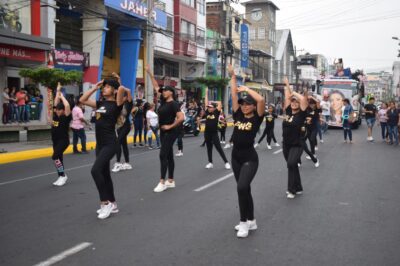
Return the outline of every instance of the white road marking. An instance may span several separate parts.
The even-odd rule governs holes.
[[[233,176],[233,173],[231,173],[218,179],[212,182],[205,185],[194,190],[195,192],[199,192],[204,190],[221,182]]]
[[[28,177],[19,179],[11,180],[12,181],[1,182],[0,185],[1,186],[7,185],[19,182],[35,179],[41,177],[56,174],[58,173],[54,171],[55,172],[46,173]],[[92,166],[94,162],[92,163],[83,165],[66,169],[65,168],[65,172],[71,171]],[[149,153],[151,153],[157,151],[157,149],[152,149],[154,150],[150,150],[143,152],[135,154],[132,154],[128,157],[134,157]],[[186,146],[191,146],[192,144],[201,143],[197,140],[195,141],[193,141],[186,144]]]
[[[284,150],[280,149],[274,152],[273,153],[273,154],[277,154],[283,151]]]
[[[84,242],[77,245],[58,254],[44,261],[34,265],[35,266],[49,266],[59,262],[70,256],[75,254],[87,248],[92,245],[94,243]]]

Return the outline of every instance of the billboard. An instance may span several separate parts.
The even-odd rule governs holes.
[[[241,39],[240,37],[241,45],[241,62],[240,66],[243,68],[248,68],[249,46],[248,30],[248,26],[245,24],[241,24]]]

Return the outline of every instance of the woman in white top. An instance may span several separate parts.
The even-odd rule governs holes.
[[[158,132],[159,128],[158,117],[157,113],[155,113],[155,105],[151,103],[148,112],[147,110],[146,117],[148,125],[148,126],[154,134],[156,138],[157,145],[157,149],[161,148],[160,147],[160,140]],[[149,136],[148,141],[149,145],[149,149],[153,149],[152,144],[152,136]]]
[[[382,103],[381,108],[378,112],[379,124],[381,127],[382,141],[387,141],[388,139],[388,128],[387,119],[388,121],[387,112],[387,105],[386,103]]]

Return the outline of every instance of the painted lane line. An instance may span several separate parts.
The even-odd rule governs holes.
[[[199,192],[204,190],[221,182],[233,176],[233,173],[231,173],[218,179],[212,182],[205,185],[194,190],[195,192]]]
[[[277,154],[283,151],[284,150],[280,149],[274,152],[273,153],[273,154]]]
[[[51,173],[46,173],[28,177],[14,180],[3,182],[0,183],[0,186],[7,185],[15,183],[29,180],[39,178],[45,176],[56,174],[58,173],[56,172],[49,172]],[[94,161],[92,163],[79,166],[65,169],[65,171],[70,171],[79,169],[89,167],[93,165]],[[146,154],[151,153],[157,151],[157,149],[152,149],[154,150],[150,150],[143,152],[135,154],[132,154],[128,157],[135,157]],[[201,142],[197,140],[196,141],[192,141],[186,144],[186,146],[192,146],[193,144],[197,144]]]
[[[70,256],[75,254],[87,248],[92,245],[94,243],[84,242],[77,245],[58,254],[44,261],[34,265],[35,266],[49,266],[59,262],[65,259]]]

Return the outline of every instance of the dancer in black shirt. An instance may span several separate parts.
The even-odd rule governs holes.
[[[291,199],[295,197],[296,194],[301,194],[303,190],[300,175],[298,163],[303,151],[302,142],[302,138],[304,135],[305,129],[306,109],[308,106],[308,98],[298,93],[291,90],[287,77],[285,80],[285,100],[284,107],[286,111],[286,117],[282,123],[283,133],[283,153],[284,157],[287,162],[288,172],[288,184],[287,197]]]
[[[268,112],[265,116],[266,122],[264,131],[258,142],[254,145],[256,149],[261,143],[265,137],[266,135],[267,137],[267,147],[268,149],[272,149],[271,145],[271,141],[273,140],[275,144],[276,148],[280,146],[275,137],[274,132],[274,123],[276,118],[278,117],[274,111],[273,105],[268,107]]]
[[[237,88],[236,81],[236,77],[232,66],[228,65],[228,70],[231,77],[231,84],[232,106],[234,121],[232,161],[232,166],[235,178],[237,182],[237,189],[240,213],[240,222],[235,228],[237,231],[237,237],[247,237],[250,230],[258,229],[254,215],[254,208],[250,185],[256,174],[259,162],[257,153],[254,147],[254,140],[261,124],[264,118],[265,104],[264,98],[254,91],[244,86]],[[238,93],[244,93],[248,94],[238,100]]]
[[[58,179],[52,185],[59,186],[63,186],[66,182],[68,178],[64,171],[63,155],[64,151],[68,148],[69,144],[69,125],[72,119],[70,105],[61,92],[61,85],[62,84],[58,83],[54,105],[55,109],[53,114],[53,118],[51,131],[53,146],[53,152],[52,159],[54,162],[58,175]]]
[[[148,66],[145,67],[146,71],[151,79],[153,87],[156,93],[161,93],[161,104],[158,109],[158,113],[160,130],[160,135],[161,145],[159,157],[160,158],[161,174],[160,183],[154,188],[154,192],[162,192],[169,188],[175,188],[174,173],[175,163],[174,165],[173,145],[179,133],[178,130],[179,126],[184,122],[184,115],[180,108],[179,104],[174,98],[175,91],[173,87],[167,86],[160,89],[156,80],[155,79]],[[168,180],[165,180],[167,172],[168,172]]]
[[[222,108],[221,102],[217,102],[217,105],[208,101],[208,91],[206,90],[205,104],[207,108],[203,117],[205,120],[205,131],[204,133],[207,151],[208,163],[205,168],[209,169],[213,168],[212,147],[213,149],[213,145],[219,153],[225,164],[225,169],[232,169],[229,163],[221,146],[218,135],[218,126],[219,118]]]
[[[100,196],[101,208],[97,211],[99,219],[105,219],[109,217],[111,213],[117,213],[118,209],[115,200],[113,184],[110,171],[110,162],[116,153],[119,144],[116,133],[116,126],[117,120],[120,115],[124,102],[124,94],[129,90],[121,86],[117,80],[101,80],[96,85],[81,96],[80,101],[86,105],[96,109],[95,133],[96,137],[96,159],[91,170],[91,172]],[[90,97],[101,88],[101,100],[97,101],[91,100]]]

